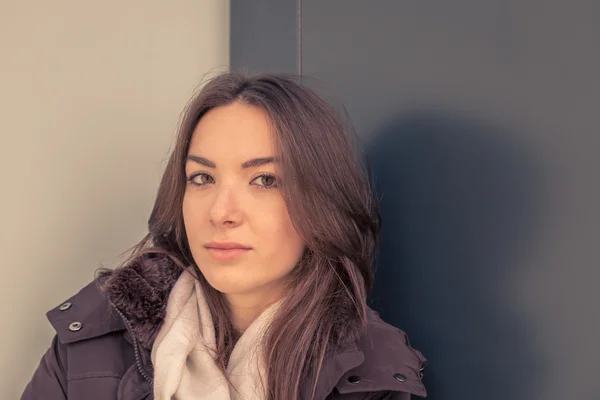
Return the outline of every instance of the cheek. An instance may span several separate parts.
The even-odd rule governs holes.
[[[265,249],[268,249],[268,256],[272,258],[275,265],[284,270],[291,270],[295,265],[299,259],[304,248],[304,243],[292,223],[285,206],[273,207],[262,219],[262,224],[258,221],[259,226],[263,226],[263,237]]]
[[[184,195],[182,206],[182,210],[184,225],[186,231],[186,235],[191,239],[195,236],[195,232],[201,229],[201,223],[203,219],[202,214],[203,207],[197,207],[197,202],[194,202],[192,198],[188,195]]]

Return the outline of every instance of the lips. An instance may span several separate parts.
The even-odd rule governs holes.
[[[209,249],[228,250],[240,249],[245,250],[249,250],[252,248],[249,246],[234,242],[213,242],[206,243],[205,247]]]
[[[221,261],[228,261],[235,260],[239,258],[251,250],[252,248],[248,246],[238,243],[230,242],[210,242],[205,245],[205,247],[213,259]]]

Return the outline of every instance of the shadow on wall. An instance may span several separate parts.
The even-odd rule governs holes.
[[[383,227],[376,267],[376,282],[370,303],[385,320],[407,332],[413,345],[424,353],[430,362],[424,377],[430,400],[513,400],[537,398],[542,371],[540,357],[534,353],[530,333],[533,329],[519,312],[518,301],[510,291],[525,266],[524,261],[535,231],[540,202],[540,169],[537,161],[512,132],[439,111],[420,111],[403,115],[382,127],[371,141],[367,152],[374,179],[375,189],[380,199]]]

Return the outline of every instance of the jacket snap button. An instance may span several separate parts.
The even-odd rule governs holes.
[[[60,306],[59,309],[61,311],[65,311],[71,308],[72,304],[73,303],[67,302],[66,302]]]
[[[348,378],[348,382],[354,384],[356,384],[360,382],[361,378],[358,376],[351,376]]]
[[[394,373],[394,378],[400,382],[404,383],[408,379],[403,374],[397,373],[395,375]]]
[[[82,323],[80,322],[74,322],[69,325],[69,330],[73,332],[75,332],[81,330],[82,326]]]

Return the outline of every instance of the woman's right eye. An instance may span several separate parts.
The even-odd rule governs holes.
[[[205,173],[198,173],[190,176],[188,179],[189,182],[197,186],[202,186],[206,184],[214,183],[214,178],[211,176]]]

